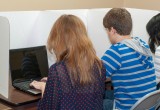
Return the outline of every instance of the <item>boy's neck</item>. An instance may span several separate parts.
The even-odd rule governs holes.
[[[129,36],[131,35],[117,35],[116,43],[120,42],[126,39],[133,39]]]

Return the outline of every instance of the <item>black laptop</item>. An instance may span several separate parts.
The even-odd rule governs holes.
[[[47,51],[45,46],[39,46],[35,47],[26,48],[14,49],[10,49],[9,58],[11,78],[12,86],[15,88],[31,94],[34,95],[42,94],[40,93],[42,92],[29,86],[30,83],[34,80],[39,80],[44,77],[47,77],[48,73],[48,64]]]

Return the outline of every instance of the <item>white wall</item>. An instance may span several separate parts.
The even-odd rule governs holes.
[[[107,49],[109,48],[111,44],[110,43],[109,38],[108,40],[107,34],[104,27],[103,26],[103,18],[105,15],[110,9],[111,8],[106,8],[108,9],[92,9],[88,11],[88,15],[87,19],[88,23],[88,33],[96,50],[96,52],[99,58],[101,58],[101,57],[106,50]]]
[[[40,12],[38,11],[21,11],[17,12],[6,12],[0,13],[1,16],[6,16],[4,17],[8,18],[10,26],[10,47],[11,49],[18,48],[22,48],[30,46],[31,46],[33,45],[29,42],[33,42],[32,41],[29,36],[33,29],[33,27],[37,19]],[[34,37],[33,38],[34,40]]]
[[[160,13],[160,11],[147,10],[137,9],[127,8],[128,10],[131,14],[133,21],[133,25],[132,36],[140,37],[142,39],[148,43],[148,39],[149,37],[147,32],[146,31],[146,25],[149,20],[155,15],[159,13]]]

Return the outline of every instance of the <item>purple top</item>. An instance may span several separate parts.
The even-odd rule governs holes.
[[[105,88],[105,81],[106,77],[105,75],[106,71],[104,65],[101,71],[102,73],[101,77],[98,70],[98,69],[96,65],[93,66],[93,74],[95,77],[95,82],[92,84],[87,85],[85,86],[81,86],[81,85],[76,83],[76,84],[73,85],[70,78],[67,68],[64,62],[59,62],[61,63],[56,63],[51,66],[49,71],[48,78],[46,85],[45,91],[43,97],[39,102],[38,106],[38,110],[102,110],[103,106],[103,99]]]

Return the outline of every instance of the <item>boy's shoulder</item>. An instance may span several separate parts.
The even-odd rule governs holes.
[[[112,44],[110,48],[113,49],[117,49],[115,50],[119,49],[118,50],[121,48],[127,47],[126,46],[126,45],[122,43],[118,42],[120,43]]]

